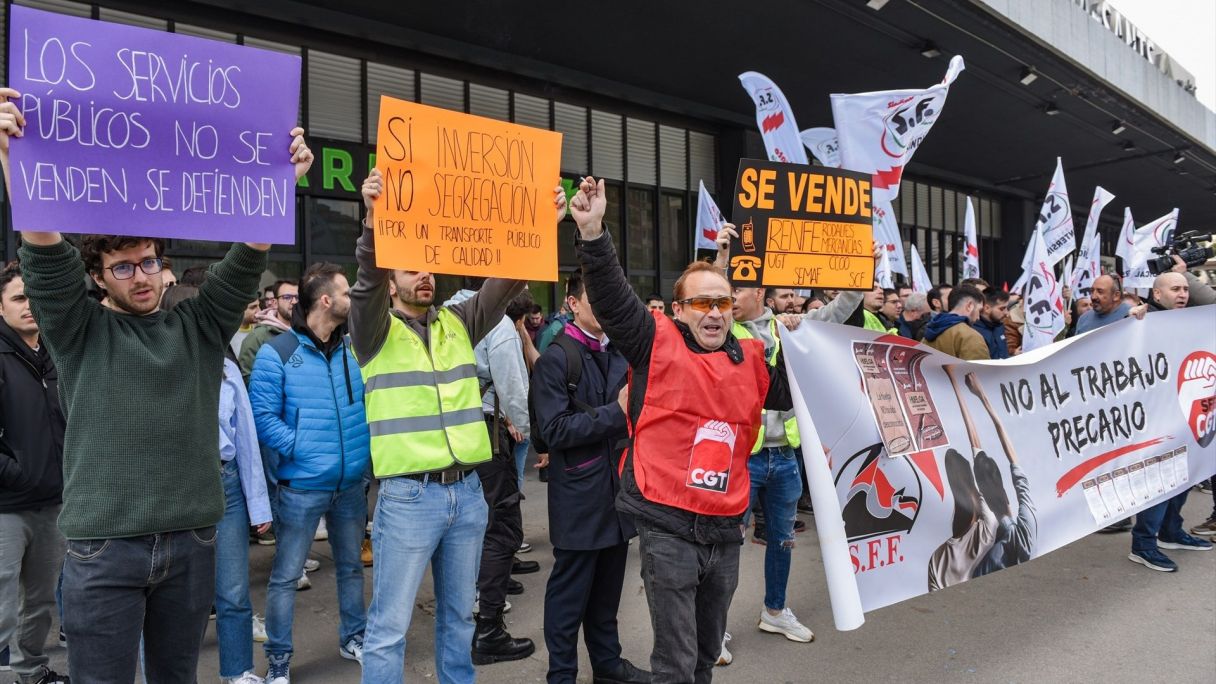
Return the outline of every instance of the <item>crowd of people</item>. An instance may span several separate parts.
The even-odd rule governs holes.
[[[529,453],[544,474],[553,559],[543,602],[549,683],[576,682],[580,629],[596,683],[709,682],[714,667],[732,662],[726,630],[746,528],[764,549],[764,600],[755,612],[758,629],[803,644],[815,639],[786,600],[800,511],[811,512],[781,348],[781,327],[794,330],[806,317],[906,336],[965,360],[1017,355],[1019,299],[975,278],[913,294],[909,288],[807,292],[782,288],[733,288],[723,274],[734,226],[722,229],[716,262],[693,262],[675,283],[670,309],[663,295],[636,296],[602,220],[607,202],[602,180],[583,179],[572,199],[554,188],[559,223],[569,213],[577,227],[578,270],[566,279],[562,311],[547,320],[521,280],[465,278],[465,288],[440,304],[433,274],[376,266],[375,204],[384,183],[375,169],[361,186],[366,208],[354,284],[337,264],[314,263],[298,281],[280,279],[261,291],[269,244],[236,244],[212,266],[173,275],[161,239],[94,234],[71,243],[58,233],[24,232],[18,257],[0,273],[0,642],[20,684],[70,681],[52,670],[45,646],[57,615],[76,682],[130,683],[139,671],[153,684],[195,682],[203,634],[215,617],[221,679],[234,684],[290,684],[296,592],[310,587],[311,544],[327,539],[332,551],[340,619],[335,640],[339,657],[353,661],[349,681],[401,682],[416,596],[428,567],[434,580],[435,675],[440,682],[472,682],[478,666],[529,657],[535,641],[507,632],[504,615],[523,586],[511,576],[540,570],[523,535],[521,500]],[[1161,275],[1146,303],[1124,304],[1117,279],[1105,275],[1072,304],[1076,334],[1130,315],[1211,302],[1216,297],[1183,269]],[[647,672],[623,656],[617,616],[631,543],[636,537],[654,637]],[[1183,494],[1137,516],[1132,558],[1156,570],[1172,565],[1157,548],[1211,548],[1180,528]],[[263,622],[250,599],[250,544],[274,546]],[[0,88],[0,155],[7,181],[9,145],[25,122],[10,90]],[[286,153],[301,177],[314,160],[299,128]],[[267,671],[256,672],[253,643],[264,642]],[[1216,534],[1216,518],[1190,530],[1201,537]]]

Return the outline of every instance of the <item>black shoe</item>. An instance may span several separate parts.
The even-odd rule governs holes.
[[[540,568],[540,564],[536,561],[529,561],[514,559],[512,567],[511,574],[529,574],[539,572]]]
[[[524,587],[521,582],[513,579],[509,579],[507,585],[507,595],[518,595],[524,593]]]
[[[797,509],[800,512],[809,513],[813,513],[813,508],[810,496],[804,495],[798,500]]]
[[[522,659],[535,653],[535,645],[531,639],[515,639],[506,631],[501,613],[492,617],[477,617],[472,648],[472,661],[476,666]]]
[[[754,525],[753,534],[753,543],[760,545],[767,545],[766,534],[766,529],[764,525],[758,523]]]
[[[1105,534],[1125,532],[1132,528],[1132,522],[1130,517],[1129,517],[1101,529],[1099,532]]]
[[[34,681],[34,684],[70,684],[70,678],[66,675],[58,675],[55,671],[48,669],[44,669],[44,673],[42,677]]]
[[[593,673],[593,684],[650,684],[652,676],[650,672],[639,669],[626,659],[621,658],[615,668],[607,668]]]
[[[806,523],[800,520],[795,520],[793,527],[794,533],[801,533],[805,531],[807,527]]]

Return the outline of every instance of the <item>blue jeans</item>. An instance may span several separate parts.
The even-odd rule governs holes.
[[[751,482],[749,513],[759,505],[765,516],[767,546],[765,552],[765,606],[773,611],[785,608],[786,592],[791,563],[797,502],[802,492],[801,476],[793,448],[787,447],[764,448],[749,457],[748,464]]]
[[[70,671],[82,682],[133,682],[140,654],[141,632],[146,640],[145,669],[148,682],[191,684],[196,681],[198,657],[215,589],[215,550],[217,528],[208,528],[125,538],[68,541],[63,571],[64,627],[70,646],[68,653]]]
[[[525,467],[530,445],[530,438],[517,443],[514,450],[514,455],[516,463],[516,471],[518,474],[518,488],[522,494],[525,477]]]
[[[249,534],[250,522],[237,464],[235,459],[221,464],[221,476],[226,502],[225,514],[217,527],[215,591],[216,627],[220,664],[219,673],[221,678],[233,678],[253,669],[253,650],[251,638],[252,622],[252,608],[249,591]]]
[[[1180,512],[1187,498],[1189,488],[1175,496],[1138,513],[1132,532],[1132,552],[1158,551],[1157,539],[1172,541],[1179,539],[1184,532],[1182,525],[1183,520]]]
[[[435,656],[437,681],[442,684],[471,683],[476,679],[470,653],[474,630],[472,613],[488,510],[477,473],[471,470],[462,481],[446,485],[400,477],[381,480],[371,539],[376,565],[364,652],[362,683],[369,684],[403,681],[405,636],[411,622],[417,591],[429,563],[432,571],[436,601],[435,624]]]
[[[329,536],[329,543],[334,556],[340,619],[339,628],[339,645],[343,645],[353,637],[363,635],[366,625],[366,613],[363,596],[364,583],[361,548],[366,522],[366,500],[362,483],[357,482],[339,491],[319,491],[295,489],[280,482],[278,486],[278,512],[275,554],[268,588],[266,624],[268,639],[264,647],[268,660],[281,663],[292,655],[292,628],[297,581],[300,577],[321,516],[325,515]]]
[[[275,450],[262,446],[260,450],[265,476],[267,491],[269,499],[274,530],[277,534],[279,515],[276,492],[278,484],[277,471],[280,460],[280,454]]]

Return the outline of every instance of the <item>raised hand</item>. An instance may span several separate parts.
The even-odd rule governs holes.
[[[13,100],[19,98],[20,94],[16,90],[9,88],[0,88],[0,153],[7,162],[10,140],[10,136],[22,137],[25,124],[25,118],[17,105]]]
[[[293,138],[289,150],[292,154],[291,161],[295,166],[295,173],[297,180],[305,175],[308,171],[313,163],[314,157],[313,153],[306,143],[304,137],[304,129],[300,127],[295,127],[289,132]]]
[[[599,237],[603,232],[602,220],[606,210],[606,193],[603,179],[597,180],[589,176],[580,181],[579,190],[570,203],[570,212],[577,224],[583,239],[589,240]]]
[[[555,196],[554,203],[557,211],[556,216],[556,223],[560,224],[565,217],[567,212],[567,200],[565,190],[561,185],[554,188]]]
[[[377,168],[372,168],[368,176],[365,180],[362,186],[361,192],[367,213],[367,221],[370,226],[374,208],[374,203],[378,198],[382,192],[383,184],[381,173]]]

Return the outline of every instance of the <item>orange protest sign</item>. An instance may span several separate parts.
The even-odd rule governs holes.
[[[557,234],[554,189],[560,182],[561,134],[437,108],[382,96],[378,128],[377,165],[383,176],[383,190],[374,208],[377,266],[457,275],[557,281]]]

